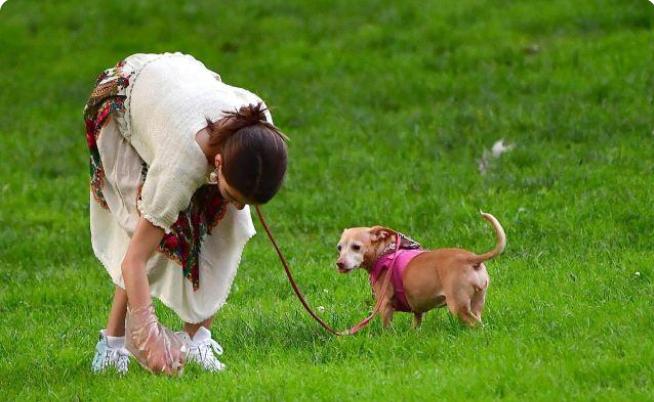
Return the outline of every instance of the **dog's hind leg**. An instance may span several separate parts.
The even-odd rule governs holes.
[[[415,329],[419,328],[422,322],[423,313],[414,313],[413,322],[413,328]]]
[[[474,327],[481,324],[481,319],[473,313],[469,304],[467,305],[457,306],[456,313],[459,318],[470,327]]]
[[[478,291],[472,296],[471,305],[471,309],[473,314],[481,321],[481,317],[483,309],[485,303],[485,299],[486,289],[481,289],[483,290]]]
[[[448,302],[448,308],[451,313],[456,315],[466,324],[471,327],[481,324],[481,320],[480,317],[473,313],[471,306],[471,298],[464,292],[460,292]]]

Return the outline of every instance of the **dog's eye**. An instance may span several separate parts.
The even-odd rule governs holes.
[[[338,245],[337,247],[337,251],[339,251],[340,252],[342,247],[340,246],[342,245]]]
[[[354,244],[356,245],[352,245],[352,249],[355,251],[359,251],[361,248],[361,246],[359,245]]]

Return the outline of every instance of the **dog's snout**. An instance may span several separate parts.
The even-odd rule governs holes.
[[[349,270],[345,261],[340,259],[336,262],[336,264],[340,273],[345,273],[349,272]]]

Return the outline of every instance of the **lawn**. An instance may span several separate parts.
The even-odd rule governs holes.
[[[652,189],[654,169],[654,6],[645,0],[599,0],[281,1],[31,1],[9,0],[0,11],[0,397],[9,400],[476,400],[654,400],[654,218]],[[291,137],[289,174],[281,193],[263,208],[307,298],[337,327],[349,326],[368,313],[373,302],[364,271],[340,276],[334,266],[336,243],[344,227],[381,224],[400,230],[429,247],[456,246],[481,252],[494,245],[493,233],[477,214],[480,208],[501,220],[509,241],[504,255],[487,263],[491,279],[482,329],[467,330],[442,309],[428,313],[420,330],[411,329],[409,314],[396,315],[392,330],[384,331],[378,321],[354,337],[335,338],[326,333],[302,311],[261,228],[247,248],[227,305],[218,313],[212,331],[225,350],[226,373],[207,374],[192,366],[178,379],[151,376],[133,361],[127,376],[91,374],[90,366],[98,331],[104,327],[112,295],[112,282],[91,251],[88,225],[88,157],[83,132],[82,109],[97,73],[133,52],[183,51],[196,56],[231,84],[250,89],[269,103],[277,125]],[[479,173],[479,159],[500,137],[516,146]],[[158,304],[161,319],[176,330],[181,326],[174,314]]]

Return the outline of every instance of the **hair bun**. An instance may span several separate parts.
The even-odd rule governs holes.
[[[267,109],[260,101],[259,103],[246,105],[241,107],[238,111],[229,113],[237,120],[241,120],[246,126],[253,125],[261,123],[267,123],[265,112]]]
[[[215,123],[206,118],[207,124],[211,137],[210,144],[221,146],[226,140],[234,135],[238,131],[244,128],[259,125],[264,126],[272,132],[281,137],[284,142],[288,142],[288,137],[280,131],[280,130],[267,120],[265,112],[268,110],[262,102],[242,106],[237,110],[224,112],[225,116]]]

